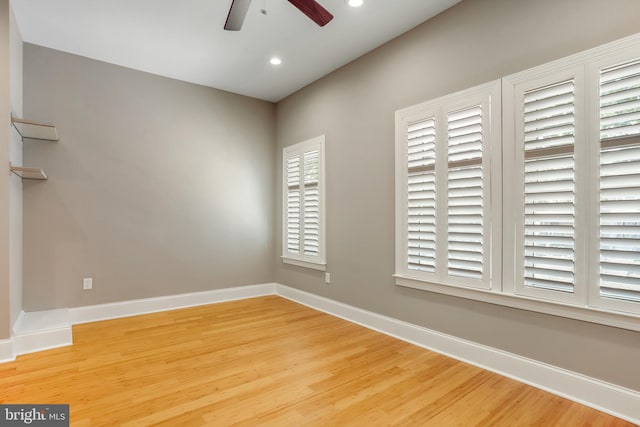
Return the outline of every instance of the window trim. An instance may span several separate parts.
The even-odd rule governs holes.
[[[513,308],[519,309],[571,319],[621,328],[634,331],[640,331],[640,315],[636,315],[626,312],[621,312],[588,306],[580,306],[554,301],[514,294],[494,292],[486,290],[424,281],[406,277],[397,274],[393,276],[396,285],[404,287],[446,295]]]
[[[395,285],[540,313],[636,331],[640,331],[640,311],[637,304],[623,301],[619,304],[605,304],[593,297],[595,285],[580,286],[585,290],[584,298],[571,303],[546,299],[542,296],[517,295],[514,277],[516,256],[505,256],[513,245],[508,243],[514,238],[513,215],[506,202],[514,192],[514,183],[509,178],[500,184],[504,187],[503,225],[499,235],[504,244],[504,251],[499,257],[502,264],[502,279],[488,290],[416,278],[406,274],[401,267],[404,247],[401,238],[406,222],[403,206],[406,196],[398,189],[403,182],[407,159],[398,148],[399,140],[406,144],[406,129],[396,126],[396,262]],[[584,126],[584,138],[587,146],[581,155],[584,168],[592,169],[594,164],[599,162],[599,152],[593,139],[599,140],[599,122],[593,118],[600,115],[593,101],[597,97],[592,86],[598,72],[598,65],[603,66],[610,64],[620,57],[619,63],[629,59],[629,55],[639,57],[640,33],[503,78],[502,100],[510,99],[513,104],[514,96],[513,81],[540,78],[551,73],[563,72],[573,67],[583,67],[585,71],[586,96],[588,100],[583,108]],[[583,222],[590,231],[589,241],[584,240],[583,249],[586,263],[585,268],[589,268],[589,277],[593,278],[599,264],[599,251],[593,249],[599,246],[597,234],[593,232],[597,220],[593,214]],[[503,168],[513,156],[513,148],[506,142],[515,140],[508,132],[514,132],[514,112],[505,107],[502,113],[503,123],[511,123],[509,131],[503,128],[503,161],[500,168],[505,177],[509,172]],[[581,205],[594,209],[600,196],[591,194],[593,172],[576,170],[576,179],[588,179],[590,187],[576,190],[583,191]],[[414,113],[433,101],[396,111],[396,125],[400,115]],[[634,312],[619,311],[632,304]],[[581,283],[576,279],[576,288]],[[579,178],[579,174],[585,174],[584,178]]]
[[[307,261],[298,259],[288,256],[281,256],[282,261],[284,264],[288,264],[320,271],[326,271],[326,263]]]
[[[284,264],[288,264],[320,271],[326,271],[326,206],[325,183],[325,135],[321,135],[283,148],[282,167],[282,241],[282,252],[281,259]],[[319,165],[318,188],[319,210],[319,255],[315,256],[291,253],[287,251],[287,225],[288,221],[287,196],[288,191],[287,172],[287,159],[292,156],[298,154],[303,155],[305,151],[316,148],[319,150]],[[300,243],[303,244],[303,238]]]

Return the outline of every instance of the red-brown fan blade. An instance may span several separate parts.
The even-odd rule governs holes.
[[[287,0],[317,24],[322,27],[329,23],[333,19],[333,15],[318,3],[314,0]]]

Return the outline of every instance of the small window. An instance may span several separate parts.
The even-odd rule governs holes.
[[[325,270],[326,266],[325,255],[325,234],[324,167],[324,135],[307,141],[284,148],[283,163],[283,262],[319,270]]]

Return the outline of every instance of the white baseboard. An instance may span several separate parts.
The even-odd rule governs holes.
[[[13,339],[6,339],[4,340],[0,340],[0,363],[10,362],[16,359],[13,350]]]
[[[519,381],[631,422],[640,425],[640,393],[635,391],[501,350],[485,346],[351,306],[282,285],[276,285],[276,294],[293,301],[399,339]]]
[[[70,345],[72,344],[72,333],[71,324],[69,320],[69,310],[65,309],[59,309],[57,310],[51,310],[26,313],[22,311],[19,315],[13,329],[13,351],[16,356]]]
[[[253,285],[184,294],[73,308],[32,312],[21,312],[16,320],[11,339],[0,341],[0,363],[15,360],[15,356],[66,346],[73,344],[72,331],[72,325],[170,310],[222,302],[275,294],[276,283]]]
[[[72,325],[138,315],[183,308],[262,296],[275,294],[276,283],[252,285],[183,294],[158,297],[81,307],[73,308],[69,310]]]
[[[73,344],[71,327],[67,328],[43,331],[22,335],[17,335],[13,337],[14,345],[14,351],[16,356],[56,348],[72,345]]]

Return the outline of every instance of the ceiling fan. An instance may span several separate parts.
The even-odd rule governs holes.
[[[287,0],[294,6],[318,25],[323,27],[333,19],[333,15],[329,12],[315,0]],[[231,6],[225,24],[224,29],[230,31],[239,31],[241,28],[251,2],[251,0],[232,0]]]

